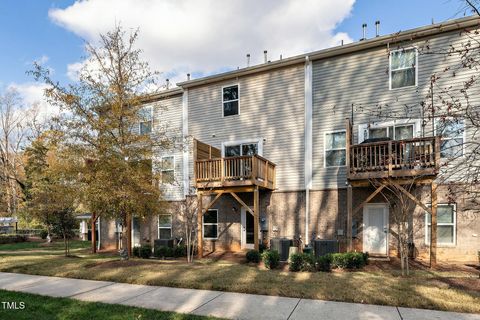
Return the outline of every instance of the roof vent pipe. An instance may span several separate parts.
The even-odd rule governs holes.
[[[250,65],[250,55],[249,52],[246,56],[247,60],[247,67],[251,66]]]
[[[363,36],[361,40],[366,40],[366,31],[367,25],[365,22],[362,26],[362,28]]]
[[[264,63],[267,63],[268,62],[267,51],[268,50],[264,50]]]
[[[280,60],[282,60],[283,59],[283,55],[281,53],[280,55]]]
[[[170,83],[169,79],[166,79],[166,88],[168,91]]]
[[[380,22],[378,19],[375,23],[376,31],[376,37],[377,37],[379,36],[379,32]]]
[[[191,77],[191,74],[189,73],[187,73],[187,81],[190,81]]]

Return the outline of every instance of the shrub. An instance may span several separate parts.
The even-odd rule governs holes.
[[[147,259],[151,256],[152,248],[150,244],[145,244],[140,246],[138,250],[138,255],[140,258]]]
[[[155,257],[163,258],[168,257],[173,257],[175,252],[174,249],[166,246],[157,246],[159,247],[155,247],[154,254]]]
[[[135,257],[140,257],[140,247],[134,247],[132,251],[132,255]]]
[[[262,257],[264,263],[266,268],[270,269],[274,269],[279,266],[280,256],[277,250],[267,250],[263,252]]]
[[[289,270],[293,272],[297,272],[302,270],[304,262],[304,259],[303,254],[299,253],[294,253],[290,256],[289,263]]]
[[[316,261],[315,256],[309,253],[295,253],[290,256],[290,259],[289,270],[294,272],[303,271],[315,271],[316,267],[315,269]]]
[[[368,259],[368,255],[366,258],[363,253],[357,252],[348,252],[346,253],[338,253],[332,254],[332,266],[337,268],[346,269],[352,269],[356,268],[358,269],[364,267]]]
[[[185,257],[187,253],[185,245],[178,245],[173,249],[173,253],[174,257]]]
[[[367,252],[363,253],[364,263],[366,265],[370,264],[369,263],[369,254],[370,253]]]
[[[332,258],[331,254],[325,254],[327,255],[320,256],[317,258],[316,265],[316,269],[317,271],[330,272],[331,270],[331,266]]]
[[[46,239],[48,235],[48,231],[46,230],[41,230],[39,236],[40,234],[41,239]]]
[[[258,263],[260,262],[261,256],[259,252],[260,251],[254,250],[249,250],[248,252],[247,250],[246,256],[247,262]]]
[[[27,241],[27,237],[26,236],[18,235],[0,235],[0,244],[17,243],[21,242],[25,242]]]

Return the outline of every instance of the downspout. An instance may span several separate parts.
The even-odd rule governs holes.
[[[182,133],[183,147],[182,145],[183,151],[183,189],[185,199],[189,194],[189,184],[190,186],[189,177],[189,150],[190,144],[189,146],[188,127],[188,89],[185,89],[183,93],[182,100]]]
[[[305,237],[304,241],[305,245],[308,245],[310,240],[309,232],[310,210],[310,190],[312,186],[312,135],[312,112],[313,107],[312,84],[312,63],[309,58],[309,56],[305,56],[305,82],[304,86],[305,92],[305,130],[304,137],[305,157],[304,164],[305,186]]]
[[[101,224],[100,219],[101,221],[100,217],[97,218],[98,222],[98,228],[97,226],[98,233],[97,246],[97,250],[100,250],[101,244]]]

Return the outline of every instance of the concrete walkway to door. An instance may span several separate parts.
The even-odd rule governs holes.
[[[469,314],[385,306],[280,297],[213,291],[139,285],[109,282],[29,275],[0,272],[0,289],[37,294],[54,297],[66,297],[86,301],[92,301],[170,311],[200,315],[207,315],[232,319],[295,319],[390,320],[428,320],[432,319],[441,320],[480,320],[480,314]]]

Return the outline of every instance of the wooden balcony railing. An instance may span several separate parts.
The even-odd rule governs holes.
[[[223,158],[203,159],[195,161],[195,179],[197,188],[215,188],[231,186],[243,186],[254,185],[273,190],[275,187],[275,164],[260,156],[255,155],[253,156],[243,156]]]
[[[386,141],[360,144],[348,146],[347,152],[348,178],[352,180],[361,179],[396,177],[410,177],[433,176],[438,172],[440,158],[440,137],[426,137],[410,139]]]

